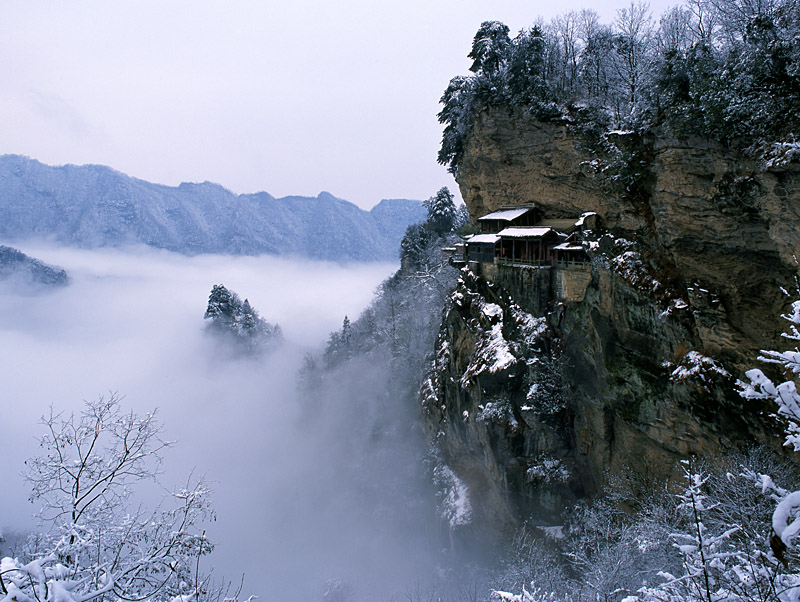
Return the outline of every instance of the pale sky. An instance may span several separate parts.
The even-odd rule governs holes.
[[[292,194],[313,196],[325,190],[368,209],[382,198],[427,198],[442,186],[457,187],[445,168],[435,162],[442,129],[436,118],[439,97],[452,76],[467,73],[472,37],[482,21],[492,19],[506,22],[513,34],[542,16],[547,20],[570,9],[593,8],[609,23],[626,1],[598,5],[582,0],[547,2],[460,0],[348,1],[184,0],[1,0],[0,11],[0,153],[23,154],[49,164],[103,163],[137,178],[174,186],[183,181],[214,181],[239,194],[264,190],[278,197]],[[676,2],[650,2],[655,16]]]

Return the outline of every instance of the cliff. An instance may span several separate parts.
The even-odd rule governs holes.
[[[678,460],[692,453],[706,458],[758,439],[779,449],[781,441],[755,404],[740,399],[735,381],[755,364],[759,349],[782,347],[778,316],[790,300],[779,290],[794,288],[795,256],[800,250],[800,164],[776,161],[769,164],[700,139],[678,140],[658,131],[644,136],[624,131],[592,137],[578,121],[540,122],[521,111],[491,110],[478,114],[467,140],[456,178],[471,215],[476,218],[502,206],[535,203],[549,218],[576,217],[587,211],[597,211],[604,227],[589,236],[590,264],[573,269],[473,265],[463,271],[438,339],[436,365],[422,391],[424,423],[440,464],[448,466],[466,485],[475,520],[459,531],[483,542],[493,542],[526,520],[534,524],[557,524],[563,508],[578,498],[601,492],[608,479],[627,471],[645,478],[668,477]]]

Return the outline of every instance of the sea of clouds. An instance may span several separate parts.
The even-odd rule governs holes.
[[[397,267],[390,264],[335,264],[273,257],[185,256],[145,248],[80,250],[31,243],[19,246],[25,253],[68,270],[69,287],[39,292],[0,282],[0,361],[3,377],[0,429],[4,492],[0,499],[0,527],[5,533],[33,528],[32,514],[37,508],[27,501],[28,489],[21,476],[24,459],[37,454],[38,419],[53,406],[56,411],[79,411],[84,401],[114,392],[124,396],[123,408],[145,413],[157,407],[166,438],[177,442],[165,455],[162,483],[166,489],[180,486],[190,472],[212,482],[217,521],[209,526],[209,535],[218,545],[206,568],[213,564],[215,576],[236,582],[245,574],[244,594],[259,594],[262,599],[319,600],[328,579],[342,579],[350,590],[377,597],[386,582],[406,583],[428,564],[426,534],[400,533],[387,517],[397,514],[391,506],[376,509],[371,499],[386,505],[386,497],[376,493],[385,477],[395,486],[417,451],[398,448],[396,440],[382,455],[379,441],[367,460],[358,456],[377,421],[406,420],[408,415],[363,404],[381,386],[380,375],[356,369],[351,376],[362,402],[350,408],[347,383],[327,399],[300,399],[296,374],[306,352],[319,350],[331,331],[340,328],[344,315],[354,318],[368,305],[378,284]],[[286,341],[276,350],[256,358],[232,357],[204,328],[203,314],[212,285],[221,283],[249,300],[265,320],[281,325]],[[314,404],[329,404],[321,420],[314,420]]]

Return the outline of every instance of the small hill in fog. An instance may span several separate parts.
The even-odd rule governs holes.
[[[209,253],[294,255],[323,260],[385,261],[397,259],[400,240],[407,226],[425,220],[426,212],[421,202],[401,199],[383,200],[369,212],[323,191],[316,197],[293,196],[276,198],[265,192],[237,195],[214,183],[183,183],[176,187],[160,185],[133,178],[107,167],[95,165],[54,167],[17,155],[0,155],[0,238],[9,241],[41,238],[64,244],[87,248],[137,243],[187,254]]]
[[[17,249],[8,246],[0,245],[0,281],[14,280],[26,285],[53,287],[62,286],[68,284],[68,277],[66,271],[61,268],[47,264],[25,254]]]

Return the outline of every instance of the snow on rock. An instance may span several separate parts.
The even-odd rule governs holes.
[[[494,325],[488,333],[481,351],[478,355],[478,359],[482,361],[482,369],[494,374],[507,368],[515,362],[516,358],[511,352],[509,344],[504,337],[502,331],[502,322]]]
[[[524,341],[528,346],[533,346],[536,340],[540,337],[547,331],[547,322],[545,317],[536,317],[524,311],[517,305],[510,306],[510,313],[518,325],[523,335]]]
[[[519,424],[513,412],[510,402],[506,399],[501,399],[479,405],[480,412],[476,419],[479,422],[488,422],[497,424],[508,425],[515,431],[519,429]]]
[[[434,405],[438,402],[436,387],[431,377],[430,376],[424,380],[420,388],[420,392],[419,397],[424,408]]]
[[[543,481],[547,483],[562,483],[568,481],[570,477],[569,471],[563,467],[562,463],[559,459],[546,458],[526,470],[526,478],[528,482]]]
[[[498,305],[493,303],[487,303],[483,306],[482,311],[483,315],[489,318],[496,318],[502,321],[503,317],[503,312],[502,308]]]
[[[561,540],[565,539],[564,528],[562,524],[557,526],[539,526],[538,528],[544,533],[546,537],[556,540]]]
[[[491,599],[501,602],[555,602],[561,598],[557,597],[555,593],[551,592],[547,593],[536,587],[534,583],[530,583],[532,590],[528,591],[524,586],[521,594],[511,594],[513,593],[497,590],[492,590]]]
[[[527,347],[532,347],[547,329],[546,318],[536,317],[524,311],[513,302],[505,313],[498,304],[485,302],[482,298],[473,301],[479,305],[481,319],[478,344],[468,367],[461,379],[462,388],[466,388],[473,382],[475,377],[483,373],[496,374],[511,367],[522,357],[526,355]],[[504,334],[504,330],[514,335],[510,339]]]
[[[440,499],[439,510],[443,518],[448,521],[451,528],[470,524],[472,516],[472,510],[467,486],[450,467],[444,464],[440,464],[434,470],[434,482],[439,488],[438,494]]]
[[[711,378],[716,377],[730,378],[731,374],[712,358],[702,355],[696,351],[688,351],[673,370],[670,376],[671,382],[680,382],[692,379],[699,381],[704,386],[710,383]],[[665,368],[671,365],[665,362]]]

